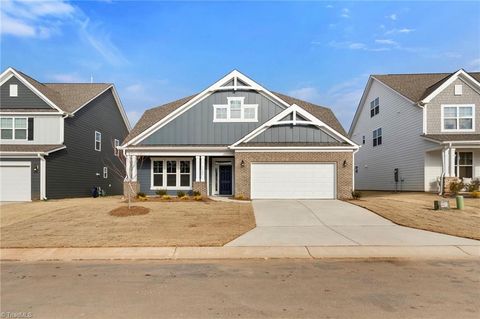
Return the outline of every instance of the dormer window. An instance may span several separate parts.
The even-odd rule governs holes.
[[[9,96],[12,97],[18,97],[18,85],[16,84],[10,84],[9,87]]]
[[[214,115],[213,122],[258,122],[258,104],[244,104],[245,97],[227,97],[227,104],[221,104],[213,105],[214,109]]]
[[[371,101],[370,106],[370,116],[373,117],[378,114],[379,114],[379,99],[378,96],[375,100]]]

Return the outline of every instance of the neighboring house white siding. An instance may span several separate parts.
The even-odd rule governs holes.
[[[41,115],[29,116],[28,113],[24,115],[14,115],[2,114],[1,117],[21,117],[34,118],[34,131],[33,140],[8,140],[2,139],[1,142],[3,144],[35,144],[39,145],[46,144],[62,144],[63,142],[62,138],[63,134],[63,119],[61,115]]]
[[[352,132],[352,140],[361,146],[355,157],[355,164],[358,168],[358,173],[355,174],[355,187],[359,190],[395,190],[394,169],[398,168],[401,182],[397,185],[399,190],[424,191],[424,177],[425,151],[430,148],[435,148],[436,144],[427,141],[421,137],[423,128],[423,110],[376,80],[373,80],[361,110],[355,127]],[[382,144],[373,148],[372,141],[373,131],[382,127]],[[380,104],[380,113],[370,118],[370,102],[378,97]],[[362,137],[365,136],[366,143],[362,144]]]

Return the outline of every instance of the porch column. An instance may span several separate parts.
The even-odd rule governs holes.
[[[136,182],[137,180],[137,157],[138,156],[134,155],[132,156],[131,157],[131,181]]]
[[[449,149],[446,148],[442,149],[442,171],[444,174],[444,176],[448,177],[449,175],[449,157],[448,150]]]
[[[205,182],[205,156],[201,156],[201,182]]]
[[[449,161],[450,167],[450,177],[454,177],[456,176],[455,165],[455,148],[450,147],[450,163]]]
[[[125,164],[126,174],[125,181],[130,181],[131,179],[131,156],[127,155],[125,158]]]
[[[200,156],[196,156],[195,159],[196,168],[195,175],[195,180],[197,183],[200,179]]]

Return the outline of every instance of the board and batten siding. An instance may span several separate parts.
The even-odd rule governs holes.
[[[394,169],[398,167],[400,178],[404,181],[398,183],[398,190],[424,191],[424,166],[426,150],[437,146],[437,145],[422,138],[423,122],[422,108],[414,105],[407,100],[376,80],[373,80],[357,122],[352,134],[352,139],[361,146],[355,157],[355,165],[358,166],[358,171],[355,175],[355,185],[357,190],[395,190]],[[378,97],[381,111],[371,119],[370,115],[370,102]],[[382,127],[382,145],[373,147],[373,131]],[[362,145],[362,136],[366,137],[366,143]]]
[[[3,84],[0,89],[0,108],[11,109],[52,109],[46,102],[39,97],[26,86],[19,80],[14,76],[13,76]],[[16,84],[18,87],[18,97],[10,97],[10,84]]]
[[[229,145],[239,140],[256,128],[282,111],[282,107],[257,92],[236,90],[238,91],[227,91],[214,93],[200,102],[148,137],[138,144],[147,145]],[[258,104],[258,122],[213,122],[214,114],[213,104],[227,104],[227,97],[245,97],[244,104]]]
[[[47,145],[49,144],[54,145],[63,143],[62,138],[62,122],[64,121],[61,115],[38,115],[32,116],[25,112],[25,115],[10,115],[16,117],[24,117],[33,118],[34,124],[33,136],[33,140],[1,140],[1,144],[28,144]],[[9,115],[3,113],[2,117],[8,117]]]
[[[478,134],[480,131],[480,94],[473,89],[461,79],[457,79],[431,100],[431,102],[427,104],[427,134],[442,134],[442,128],[441,113],[442,105],[449,104],[475,104],[475,132],[462,132],[462,134]],[[462,85],[462,95],[455,95],[454,92],[455,85]]]
[[[40,198],[40,159],[38,158],[18,158],[10,157],[8,158],[2,158],[1,157],[0,162],[30,162],[31,164],[31,199],[34,200],[39,200]],[[39,168],[38,169],[35,173],[35,168]]]
[[[279,125],[271,127],[248,142],[277,142],[282,143],[289,142],[316,142],[320,143],[335,142],[340,142],[317,127],[313,126],[291,125]]]
[[[106,190],[107,195],[123,194],[124,167],[114,154],[113,140],[118,139],[121,143],[128,133],[127,129],[112,93],[111,88],[74,114],[73,118],[65,118],[64,129],[64,135],[66,149],[55,152],[46,157],[47,163],[47,198],[60,198],[90,196],[92,187],[99,186]],[[95,151],[95,131],[102,132],[102,144],[100,152]],[[103,178],[103,166],[109,167],[107,180]],[[122,176],[114,173],[114,169],[122,172]]]

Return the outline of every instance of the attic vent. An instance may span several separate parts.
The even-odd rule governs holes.
[[[458,95],[462,95],[463,93],[463,86],[461,85],[455,85],[454,90],[454,94],[458,96]]]
[[[12,97],[18,97],[18,85],[16,84],[10,84],[9,89],[9,96]]]

